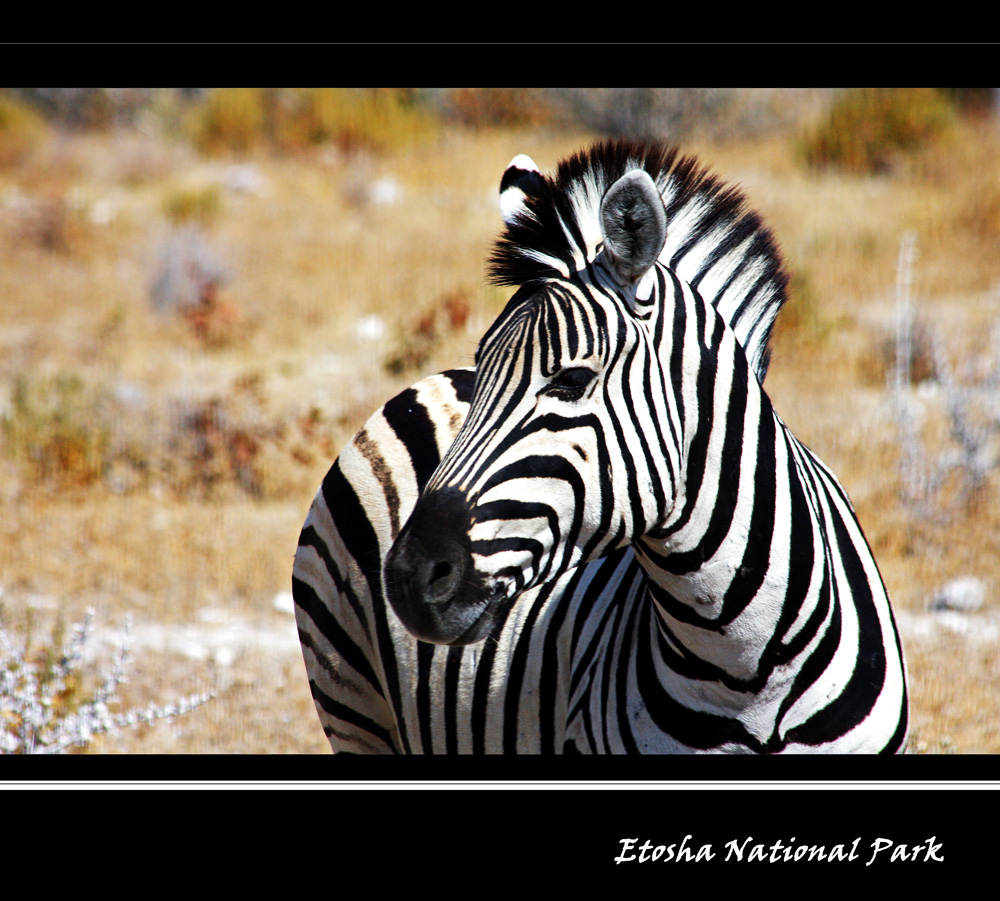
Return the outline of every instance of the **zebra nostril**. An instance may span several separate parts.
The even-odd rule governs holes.
[[[463,549],[455,542],[444,542],[444,547],[420,568],[421,588],[426,600],[437,605],[446,605],[455,599],[465,568],[465,558]]]
[[[432,588],[435,583],[447,578],[452,573],[453,569],[452,565],[446,561],[441,561],[435,565],[429,579],[429,584]]]

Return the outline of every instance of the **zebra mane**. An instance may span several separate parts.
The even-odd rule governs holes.
[[[535,279],[570,276],[592,262],[601,247],[600,202],[608,188],[627,172],[641,167],[651,176],[663,199],[666,212],[667,238],[659,259],[717,309],[735,333],[759,379],[763,381],[770,357],[769,342],[774,321],[786,298],[787,279],[776,242],[758,214],[750,208],[742,192],[709,172],[693,156],[680,156],[676,147],[627,141],[605,141],[560,162],[554,177],[535,175],[521,181],[526,191],[496,243],[489,261],[489,280],[498,285],[517,286]]]

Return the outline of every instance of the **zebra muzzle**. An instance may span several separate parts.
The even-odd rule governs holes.
[[[423,495],[391,547],[385,561],[384,582],[387,599],[404,626],[419,640],[440,644],[462,645],[480,640],[489,632],[498,601],[491,597],[474,571],[469,534],[472,521],[464,494],[452,488]]]

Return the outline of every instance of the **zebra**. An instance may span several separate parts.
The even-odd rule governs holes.
[[[908,717],[905,665],[887,593],[848,496],[830,470],[787,430],[761,386],[769,365],[772,325],[786,297],[788,278],[775,239],[741,191],[671,145],[604,141],[565,159],[547,176],[527,156],[515,157],[500,181],[503,228],[488,263],[492,282],[517,289],[478,344],[473,365],[425,377],[377,410],[343,451],[321,484],[301,532],[292,578],[298,630],[316,709],[334,752],[397,754],[899,753],[905,749]]]

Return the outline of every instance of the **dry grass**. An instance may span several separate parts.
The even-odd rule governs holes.
[[[584,135],[479,130],[446,132],[379,156],[325,152],[251,160],[259,183],[241,190],[231,163],[151,140],[139,147],[110,134],[67,139],[0,173],[0,408],[9,412],[18,377],[36,384],[68,373],[114,403],[86,402],[87,421],[109,427],[123,456],[108,457],[95,479],[42,476],[6,448],[0,455],[0,600],[16,630],[32,607],[40,617],[80,617],[88,605],[111,631],[131,612],[138,644],[124,703],[134,706],[214,689],[216,699],[185,717],[101,739],[92,750],[112,752],[326,752],[294,640],[294,620],[273,603],[288,588],[296,538],[311,498],[332,458],[372,409],[423,373],[470,362],[475,343],[505,298],[484,285],[483,262],[498,226],[495,198],[500,173],[515,153],[527,152],[545,169],[588,140]],[[912,677],[914,745],[920,751],[1000,752],[998,638],[966,639],[943,627],[924,632],[928,599],[946,579],[972,573],[988,581],[987,605],[977,621],[994,623],[1000,601],[995,569],[998,518],[995,473],[985,503],[955,511],[946,525],[916,522],[899,500],[897,436],[884,380],[899,238],[908,229],[918,235],[917,292],[920,313],[959,351],[998,313],[997,230],[982,223],[996,209],[1000,188],[984,186],[993,151],[986,136],[968,130],[952,155],[927,153],[913,172],[879,179],[804,171],[789,145],[776,141],[694,147],[717,171],[740,182],[774,227],[794,276],[795,310],[779,333],[767,386],[783,419],[836,471],[852,495],[900,614]],[[214,323],[213,341],[181,314],[154,312],[149,293],[160,254],[180,220],[198,225],[197,238],[227,274],[218,291],[228,315]],[[385,367],[438,311],[438,327],[418,351],[419,368]],[[212,643],[222,628],[243,628],[243,645]],[[457,296],[466,312],[452,321],[440,315]],[[215,410],[198,428],[182,415]],[[143,152],[151,161],[148,177],[136,177]],[[53,421],[35,412],[36,431]]]

